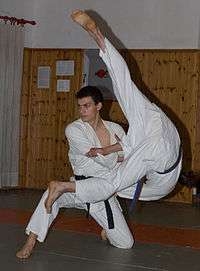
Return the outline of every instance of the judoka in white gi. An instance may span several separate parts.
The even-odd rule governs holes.
[[[85,155],[92,146],[101,147],[104,145],[116,143],[115,135],[121,138],[125,135],[124,131],[120,125],[112,122],[102,120],[99,114],[102,104],[103,96],[97,88],[88,86],[83,88],[77,93],[77,97],[79,108],[81,118],[68,125],[65,132],[69,145],[69,157],[73,170],[74,174],[82,179],[82,176],[87,177],[91,176],[110,179],[110,171],[116,171],[119,166],[120,161],[123,160],[122,153],[113,153],[109,155],[90,158]],[[46,237],[49,228],[59,211],[59,208],[72,208],[87,209],[86,204],[81,202],[81,200],[73,193],[65,193],[54,202],[51,214],[47,214],[44,203],[48,194],[47,190],[43,195],[37,207],[30,220],[26,229],[26,233],[29,235],[25,244],[22,249],[17,252],[16,256],[20,258],[28,258],[31,254],[37,240],[43,242]],[[134,241],[131,233],[127,225],[116,197],[117,196],[112,196],[109,201],[113,216],[114,224],[114,228],[109,228],[104,202],[100,202],[90,205],[90,214],[104,230],[106,234],[106,237],[112,245],[121,248],[127,249],[132,247]],[[73,177],[71,181],[75,181]]]
[[[51,212],[51,207],[55,199],[60,196],[63,192],[75,192],[78,197],[84,202],[96,202],[104,200],[108,198],[116,192],[123,197],[132,198],[136,187],[136,183],[145,175],[147,180],[144,184],[140,196],[140,200],[156,200],[165,196],[173,190],[177,182],[180,173],[182,161],[181,145],[179,136],[175,126],[162,110],[148,100],[138,89],[131,79],[127,65],[119,53],[102,34],[94,21],[83,11],[76,11],[71,14],[73,20],[87,30],[97,43],[100,49],[100,55],[106,65],[112,80],[115,95],[129,123],[129,129],[127,134],[119,143],[114,145],[110,148],[94,149],[86,154],[91,157],[97,155],[105,155],[113,151],[123,149],[125,156],[125,160],[121,164],[117,171],[111,171],[109,180],[107,177],[99,178],[93,178],[73,183],[67,183],[51,182],[49,185],[49,194],[46,203],[47,212]]]

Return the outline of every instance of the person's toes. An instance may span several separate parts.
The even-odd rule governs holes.
[[[31,249],[25,248],[27,249],[23,249],[19,251],[16,253],[16,257],[22,259],[26,259],[30,257],[31,253]]]
[[[108,240],[107,239],[106,231],[103,229],[101,232],[101,239],[104,241]]]

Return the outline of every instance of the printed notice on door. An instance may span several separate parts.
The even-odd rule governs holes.
[[[70,90],[70,80],[63,80],[59,79],[58,81],[57,79],[57,92],[69,92]]]
[[[74,61],[72,60],[64,60],[60,61],[56,61],[56,75],[59,76],[73,76],[74,74]]]
[[[49,89],[50,85],[50,67],[48,66],[39,66],[38,69],[37,85],[38,88],[47,89]]]

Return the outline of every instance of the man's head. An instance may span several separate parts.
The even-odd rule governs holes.
[[[88,86],[84,87],[79,90],[76,95],[78,103],[79,110],[80,116],[83,121],[90,122],[94,121],[99,115],[99,112],[101,109],[102,108],[103,96],[101,92],[97,87],[93,86]]]

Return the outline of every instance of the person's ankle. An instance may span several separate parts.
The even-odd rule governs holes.
[[[30,233],[27,239],[26,243],[29,244],[35,244],[37,240],[37,235],[31,232]]]

